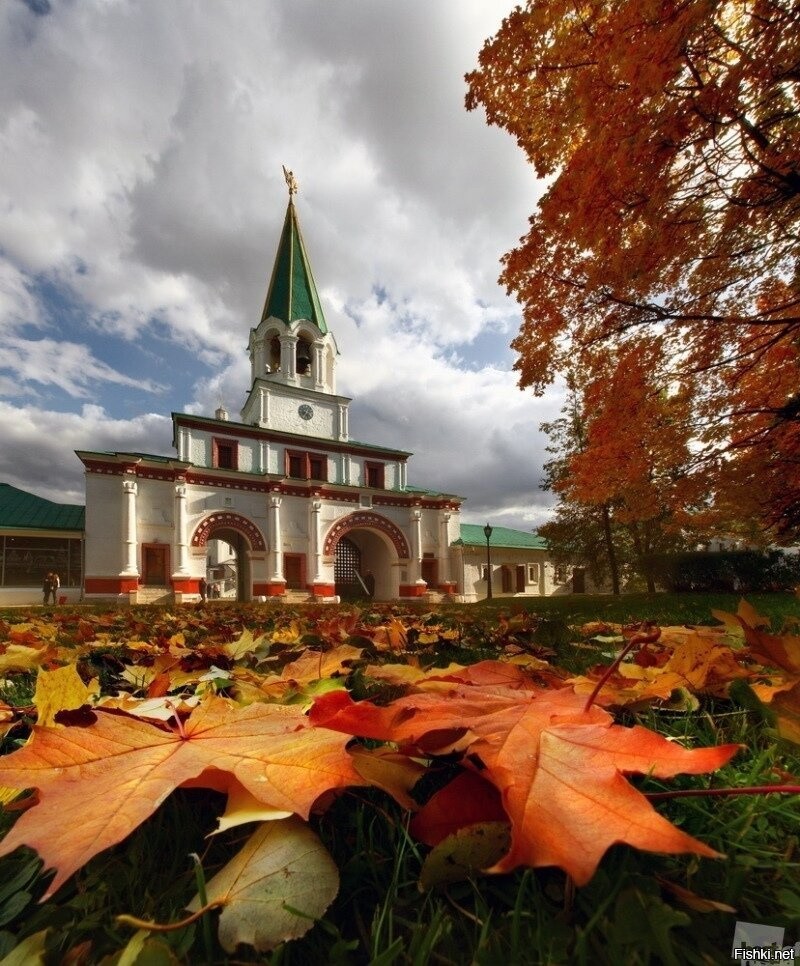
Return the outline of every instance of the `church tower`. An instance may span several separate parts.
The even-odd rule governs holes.
[[[322,309],[294,202],[297,186],[293,175],[284,169],[289,189],[289,200],[260,322],[251,330],[247,349],[251,364],[251,387],[241,414],[242,422],[266,428],[280,427],[302,435],[341,440],[348,439],[347,410],[350,399],[336,395],[335,369],[338,352],[334,336],[329,330]]]
[[[296,181],[288,171],[289,200],[259,323],[249,331],[248,349],[252,379],[238,423],[220,406],[213,417],[192,413],[172,413],[177,458],[140,453],[78,453],[86,468],[86,595],[128,594],[137,601],[198,599],[202,579],[246,600],[294,594],[321,599],[361,592],[379,599],[422,596],[430,589],[452,594],[457,586],[451,576],[450,547],[459,535],[459,496],[409,487],[407,479],[409,452],[352,439],[347,428],[350,398],[336,394],[337,345],[326,321],[295,207]],[[236,559],[224,576],[208,545],[215,540],[226,544]]]

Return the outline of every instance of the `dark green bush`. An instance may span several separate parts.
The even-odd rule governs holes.
[[[700,551],[650,555],[641,559],[642,572],[651,575],[657,584],[672,592],[730,592],[745,593],[789,590],[800,584],[800,555],[777,550],[762,551],[756,550]]]

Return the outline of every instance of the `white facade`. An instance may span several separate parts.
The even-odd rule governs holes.
[[[433,590],[469,601],[487,596],[480,551],[461,541],[460,497],[408,487],[408,452],[352,441],[348,410],[350,399],[336,392],[337,345],[326,325],[291,197],[261,320],[250,332],[251,387],[237,423],[222,408],[212,417],[173,413],[175,458],[126,453],[78,452],[86,468],[85,596],[90,598],[127,595],[133,600],[196,599],[207,568],[207,542],[221,539],[233,547],[237,558],[239,600],[251,600],[297,593],[327,600],[359,584],[380,600],[421,596]],[[546,595],[563,592],[542,547],[504,550],[492,582],[495,594]]]

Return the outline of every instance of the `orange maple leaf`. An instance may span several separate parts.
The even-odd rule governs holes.
[[[738,749],[737,744],[689,751],[642,727],[627,728],[614,724],[611,716],[596,705],[585,711],[585,699],[566,689],[530,692],[494,688],[487,694],[478,687],[460,687],[447,694],[414,694],[381,708],[365,701],[356,703],[342,691],[319,697],[310,715],[315,722],[350,734],[416,745],[429,753],[453,748],[468,749],[467,767],[478,761],[481,775],[497,787],[513,830],[510,850],[489,872],[506,872],[522,864],[534,867],[556,865],[566,870],[579,885],[588,882],[606,850],[616,842],[663,853],[690,852],[715,857],[714,850],[683,832],[659,815],[644,795],[630,785],[624,775],[647,774],[660,778],[711,771],[726,763]]]
[[[36,725],[28,745],[0,760],[0,786],[39,789],[39,804],[25,812],[0,844],[0,858],[24,843],[37,851],[47,867],[57,873],[44,898],[51,896],[73,873],[97,853],[117,843],[151,815],[177,786],[188,785],[228,790],[237,782],[262,803],[307,817],[316,800],[325,792],[351,785],[365,785],[344,748],[348,739],[333,731],[312,726],[299,708],[260,704],[242,707],[214,696],[195,709],[179,730],[160,725],[116,711],[91,711],[92,724],[55,729]]]

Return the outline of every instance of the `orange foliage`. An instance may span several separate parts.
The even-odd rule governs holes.
[[[585,699],[565,689],[535,692],[461,685],[445,695],[423,693],[402,698],[383,708],[366,701],[356,703],[345,693],[336,691],[317,700],[310,715],[313,722],[352,735],[390,740],[415,747],[426,754],[468,751],[467,764],[480,768],[481,778],[493,784],[500,793],[502,806],[511,823],[511,848],[490,871],[505,872],[523,864],[535,867],[556,865],[567,871],[579,885],[588,882],[606,850],[617,841],[659,852],[691,852],[712,857],[716,852],[676,828],[657,813],[644,796],[627,782],[624,775],[647,774],[662,778],[713,770],[727,762],[739,746],[731,745],[689,751],[641,727],[625,728],[614,724],[610,714],[595,706],[585,710]],[[475,822],[476,806],[467,804],[458,822],[464,796],[448,795],[452,825],[463,826]],[[431,825],[442,831],[441,807],[431,817]],[[482,819],[494,807],[489,800],[476,809]],[[439,834],[426,831],[431,840]]]
[[[800,73],[800,10],[789,0],[731,0],[710,4],[702,0],[609,0],[529,2],[511,13],[481,51],[479,68],[468,75],[467,107],[484,107],[489,123],[506,128],[517,140],[539,175],[551,179],[526,236],[506,257],[502,280],[524,306],[523,324],[515,342],[521,386],[540,392],[578,357],[593,384],[606,378],[606,345],[628,352],[643,339],[657,336],[670,367],[661,389],[676,387],[692,402],[696,438],[710,455],[730,454],[705,470],[708,493],[722,496],[733,463],[739,479],[750,483],[765,522],[787,536],[800,531],[800,277],[797,273],[800,218]],[[623,419],[614,432],[622,440],[631,435]]]

